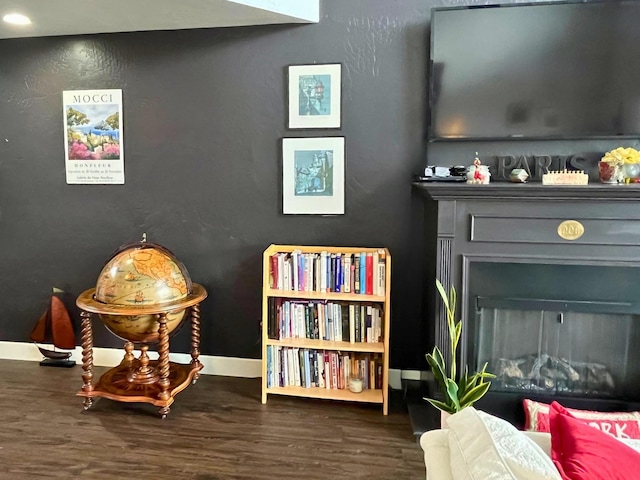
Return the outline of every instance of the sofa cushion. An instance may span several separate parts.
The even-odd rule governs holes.
[[[551,456],[563,479],[568,480],[637,480],[640,475],[640,453],[610,435],[600,432],[589,425],[583,420],[575,418],[569,411],[556,402],[552,402],[550,412],[551,446]]]
[[[448,419],[450,458],[451,469],[454,480],[561,480],[558,472],[549,458],[538,445],[508,422],[468,406]]]
[[[451,474],[449,458],[450,454],[448,438],[449,433],[448,429],[441,430],[439,429],[425,432],[420,439],[420,445],[424,452],[424,457],[426,469],[426,476],[427,480],[454,480]]]
[[[640,412],[603,412],[565,408],[576,418],[586,420],[591,426],[619,438],[623,438],[640,439]],[[524,398],[523,403],[525,414],[525,430],[543,432],[549,432],[549,415],[550,405],[542,402],[539,402]]]

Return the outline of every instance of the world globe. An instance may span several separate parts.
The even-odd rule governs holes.
[[[157,314],[147,312],[154,311],[167,311],[167,325],[169,334],[177,330],[185,320],[185,308],[171,310],[172,304],[181,305],[188,295],[192,293],[193,287],[189,274],[183,264],[167,249],[159,244],[143,242],[130,243],[119,248],[106,263],[99,274],[95,291],[95,301],[104,304],[110,312],[122,309],[124,314],[100,313],[99,317],[111,332],[122,339],[133,342],[156,343],[159,339],[159,325]],[[140,310],[140,314],[131,315],[132,310]]]

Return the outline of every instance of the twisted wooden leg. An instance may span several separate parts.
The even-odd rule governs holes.
[[[201,362],[199,361],[200,349],[199,350],[200,342],[200,308],[198,304],[195,305],[190,308],[191,324],[191,358],[192,356],[191,366],[199,369],[201,366]],[[196,372],[192,383],[196,383],[199,377],[199,373]]]
[[[167,321],[167,313],[160,313],[159,316],[159,360],[158,364],[159,376],[158,384],[161,389],[157,397],[162,400],[168,400],[170,396],[168,389],[170,383],[169,378],[169,372],[170,368],[169,363],[169,343]],[[164,417],[168,412],[168,407],[164,407],[167,408],[167,413],[161,413]]]
[[[90,392],[94,390],[93,381],[93,341],[92,334],[91,313],[86,311],[81,311],[81,330],[83,373],[82,372],[83,383],[82,390],[85,392]],[[93,404],[94,400],[90,397],[85,397],[83,404],[85,410],[89,409]]]

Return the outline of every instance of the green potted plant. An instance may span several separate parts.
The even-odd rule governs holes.
[[[486,362],[480,371],[470,374],[466,365],[462,374],[458,374],[457,367],[457,349],[462,331],[462,320],[455,322],[456,294],[455,288],[451,286],[448,296],[440,281],[436,278],[436,287],[445,306],[449,336],[450,356],[447,365],[439,348],[435,346],[432,353],[426,353],[426,358],[437,381],[442,391],[443,399],[425,398],[429,403],[446,414],[453,414],[473,404],[481,398],[489,389],[491,382],[486,380],[496,376],[486,371],[487,367]]]

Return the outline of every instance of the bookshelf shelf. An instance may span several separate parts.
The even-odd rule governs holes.
[[[307,299],[311,300],[316,299],[321,299],[341,301],[370,302],[385,302],[386,298],[381,295],[374,295],[354,294],[338,292],[327,292],[323,293],[319,292],[284,291],[272,289],[268,289],[265,294],[269,297],[273,297],[299,299]]]
[[[359,402],[368,403],[383,403],[383,393],[381,389],[365,390],[360,393],[354,393],[348,390],[329,390],[317,387],[306,388],[302,387],[274,387],[266,389],[268,394],[272,394],[303,397],[312,398]]]
[[[356,352],[365,352],[382,353],[386,350],[383,342],[357,342],[353,343],[344,341],[332,341],[301,338],[288,338],[290,339],[281,340],[267,339],[267,345],[276,345],[303,348],[309,348],[323,350],[349,351]]]
[[[381,404],[384,416],[388,414],[388,392],[391,255],[386,248],[271,245],[263,253],[262,358],[262,403],[266,403],[268,395],[285,395],[321,399]],[[349,378],[356,376],[363,379],[364,389],[356,394],[348,389]]]

